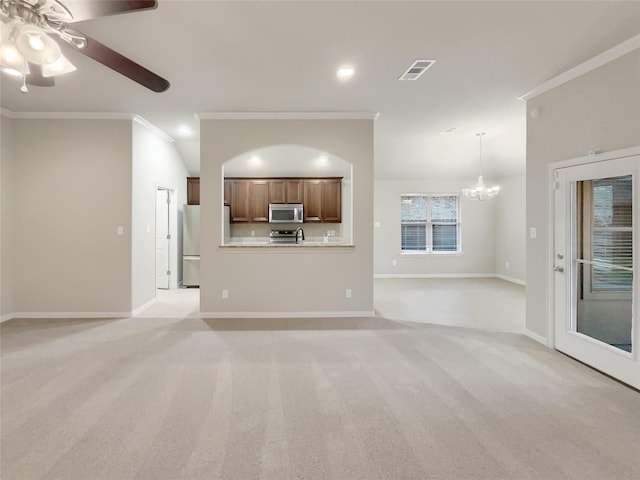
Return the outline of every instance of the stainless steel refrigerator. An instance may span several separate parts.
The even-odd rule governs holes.
[[[183,210],[183,286],[192,287],[198,287],[200,283],[200,205],[184,205]]]

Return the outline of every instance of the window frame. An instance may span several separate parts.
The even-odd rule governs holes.
[[[454,256],[463,254],[461,229],[462,225],[461,202],[461,197],[459,193],[401,193],[400,198],[400,255],[445,255]],[[402,203],[405,197],[427,197],[427,209],[425,222],[403,222],[402,215]],[[454,225],[456,228],[456,250],[442,251],[433,251],[433,225]],[[455,197],[456,201],[456,222],[445,222],[433,221],[432,216],[432,208],[431,199],[441,197]],[[424,225],[425,229],[425,250],[407,250],[403,249],[402,240],[402,227],[405,225]]]

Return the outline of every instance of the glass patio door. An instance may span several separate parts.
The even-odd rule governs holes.
[[[553,268],[555,348],[601,371],[637,388],[640,384],[638,308],[637,304],[638,284],[635,274],[637,269],[634,259],[638,250],[637,228],[638,224],[638,189],[636,184],[640,158],[637,156],[557,169],[554,173],[554,263]]]

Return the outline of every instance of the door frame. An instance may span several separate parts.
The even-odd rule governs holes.
[[[178,248],[180,240],[178,234],[178,218],[177,191],[175,187],[162,184],[156,184],[154,191],[154,242],[157,229],[157,215],[155,199],[156,192],[159,190],[164,190],[169,192],[170,203],[168,208],[169,222],[169,234],[171,237],[169,244],[169,257],[168,262],[171,273],[169,276],[169,290],[171,290],[179,288],[178,273],[179,275],[180,262],[178,262]],[[153,272],[154,284],[155,286],[156,271],[154,267]],[[158,289],[156,287],[156,297]]]
[[[548,214],[547,221],[549,226],[547,244],[547,279],[548,293],[547,332],[547,346],[550,348],[555,348],[555,305],[554,274],[553,270],[554,260],[555,230],[555,171],[560,168],[589,164],[640,155],[640,146],[636,146],[608,152],[598,153],[594,151],[590,152],[585,156],[551,163],[548,166]]]

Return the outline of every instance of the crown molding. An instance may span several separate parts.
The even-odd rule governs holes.
[[[377,112],[204,112],[202,113],[196,113],[195,117],[200,120],[375,120],[381,115]]]
[[[517,98],[527,101],[532,99],[550,90],[581,76],[640,48],[640,34],[639,34],[604,52],[563,73],[544,82],[529,92]]]
[[[135,114],[133,117],[133,121],[146,128],[169,143],[175,143],[174,139],[159,128],[140,115]]]
[[[4,116],[15,119],[80,119],[103,120],[132,120],[134,115],[130,113],[106,112],[16,112],[3,108],[0,109],[0,113]]]

